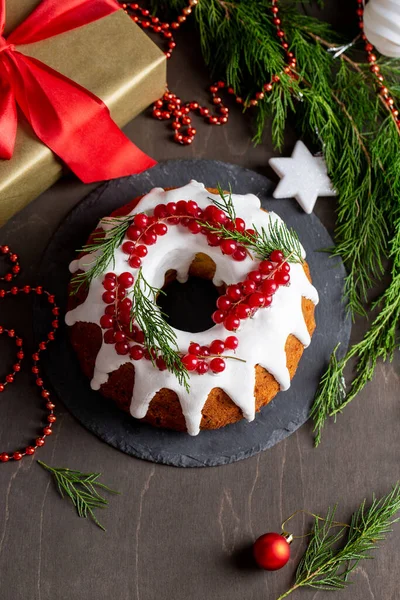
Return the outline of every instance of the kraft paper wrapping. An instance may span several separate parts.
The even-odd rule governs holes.
[[[41,61],[80,84],[101,98],[109,108],[112,117],[118,125],[122,127],[164,93],[166,78],[166,64],[165,55],[129,17],[121,10],[93,23],[34,44],[18,46],[18,50]],[[53,153],[37,139],[20,111],[15,151],[11,160],[0,160],[0,226],[42,192],[53,184],[63,173],[63,167]],[[29,15],[32,10],[39,4],[39,0],[6,0],[6,35]]]

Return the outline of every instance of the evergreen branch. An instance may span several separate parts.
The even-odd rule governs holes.
[[[282,221],[272,219],[269,214],[269,220],[267,228],[257,228],[253,223],[254,236],[247,233],[229,229],[223,224],[217,225],[200,221],[201,225],[213,233],[217,234],[225,239],[231,239],[242,245],[247,249],[252,249],[260,260],[267,259],[274,250],[281,250],[285,256],[286,261],[293,263],[304,263],[303,252],[301,244],[297,234],[292,228],[288,228],[286,224]],[[231,191],[227,195],[218,185],[218,191],[223,201],[212,199],[213,203],[226,214],[230,222],[234,222],[236,218],[236,214],[232,199]]]
[[[115,260],[114,255],[117,248],[121,245],[127,230],[132,221],[133,217],[104,219],[103,221],[111,224],[115,223],[111,228],[106,231],[97,231],[93,234],[92,241],[77,252],[87,254],[87,258],[89,262],[85,264],[86,268],[71,279],[72,293],[77,293],[82,286],[88,287],[93,279],[106,272],[111,263],[115,268]]]
[[[189,379],[188,372],[182,363],[177,342],[176,335],[172,327],[168,324],[164,318],[166,316],[159,308],[156,303],[157,295],[163,291],[153,287],[146,281],[140,267],[132,292],[132,302],[131,323],[135,320],[145,336],[144,344],[148,351],[153,365],[155,365],[156,358],[161,356],[165,362],[167,369],[175,375],[179,383],[189,392]]]
[[[382,541],[391,530],[392,525],[399,520],[395,515],[400,509],[400,487],[398,482],[389,493],[378,500],[374,497],[371,506],[367,509],[365,499],[353,514],[348,528],[343,527],[336,533],[330,533],[335,524],[334,519],[336,508],[329,509],[322,525],[320,517],[315,517],[314,525],[308,546],[298,566],[293,586],[277,599],[282,600],[301,587],[309,587],[320,590],[330,590],[343,589],[349,585],[349,576],[363,559],[371,559],[371,552],[377,548],[377,542]]]
[[[49,466],[39,460],[37,462],[46,470],[50,472],[53,476],[60,494],[62,498],[68,497],[75,507],[80,517],[86,518],[90,517],[98,527],[105,531],[105,529],[95,516],[94,511],[97,508],[104,508],[108,506],[108,501],[100,495],[97,488],[102,489],[110,493],[115,494],[120,493],[111,489],[107,486],[97,481],[101,474],[99,473],[89,473],[85,474],[78,471],[65,468],[57,468]]]

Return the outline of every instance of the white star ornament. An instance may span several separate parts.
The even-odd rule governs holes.
[[[294,197],[308,215],[312,212],[318,196],[336,196],[336,193],[328,176],[325,162],[323,157],[314,157],[302,141],[298,141],[295,146],[291,157],[276,157],[269,160],[270,167],[278,174],[281,180],[272,194],[276,199]]]

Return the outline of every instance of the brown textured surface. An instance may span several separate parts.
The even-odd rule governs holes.
[[[177,394],[170,389],[162,388],[156,394],[150,403],[149,408],[144,420],[152,425],[186,432],[185,421]],[[216,429],[243,419],[242,411],[221,388],[212,388],[202,411],[201,429]],[[71,341],[76,352],[85,375],[92,379],[96,357],[101,345],[101,328],[93,323],[76,323],[71,329]],[[101,394],[115,401],[122,410],[129,411],[134,386],[135,366],[130,362],[124,364],[111,374],[107,382],[100,387]],[[279,391],[279,385],[273,376],[261,366],[255,364],[256,380],[254,393],[257,412],[272,400]],[[295,373],[303,352],[303,345],[291,334],[287,339],[285,347],[287,358],[287,366],[292,379]],[[190,275],[210,279],[214,276],[215,264],[206,254],[198,254],[190,267]],[[314,305],[310,300],[302,298],[302,310],[309,333],[313,334],[315,328]],[[114,212],[112,216],[122,216],[131,212],[139,201],[140,196]],[[71,297],[70,308],[82,303],[86,297],[82,291],[78,298]],[[308,277],[311,281],[308,265],[303,266]],[[167,279],[173,278],[173,273],[166,273]],[[214,194],[218,190],[208,189]]]

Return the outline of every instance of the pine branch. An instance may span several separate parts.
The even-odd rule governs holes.
[[[175,332],[165,319],[165,315],[159,308],[156,303],[157,296],[163,291],[153,287],[146,281],[140,267],[132,292],[132,302],[131,323],[135,320],[142,331],[145,339],[144,344],[148,351],[152,362],[156,366],[156,357],[162,357],[168,370],[174,374],[181,385],[189,392],[189,379],[188,372],[185,368],[181,360]]]
[[[95,232],[91,242],[77,252],[88,254],[87,258],[86,269],[74,276],[71,281],[72,289],[72,293],[77,293],[82,286],[88,287],[93,279],[106,272],[111,263],[115,268],[115,260],[114,255],[117,248],[121,245],[127,230],[132,221],[133,217],[123,217],[119,218],[112,218],[104,219],[104,221],[113,226],[108,230]]]
[[[98,520],[94,513],[94,509],[107,507],[108,501],[100,495],[97,488],[99,488],[113,494],[119,494],[107,486],[97,481],[101,474],[99,473],[91,473],[85,474],[78,471],[65,468],[57,468],[48,466],[43,461],[37,460],[38,464],[51,473],[57,485],[61,498],[68,497],[75,507],[80,517],[86,518],[90,517],[98,527],[105,531],[105,529]]]
[[[349,585],[349,576],[363,559],[371,559],[371,552],[378,547],[377,542],[382,541],[391,530],[392,525],[400,519],[394,517],[400,509],[400,487],[398,482],[392,491],[378,500],[374,498],[370,507],[366,509],[366,500],[362,502],[360,506],[353,514],[348,528],[343,527],[337,533],[330,533],[335,525],[334,519],[336,508],[329,509],[322,525],[320,518],[316,517],[309,544],[298,566],[294,584],[289,590],[280,596],[277,600],[282,600],[301,587],[309,587],[319,590],[330,590],[343,589]]]
[[[247,233],[229,229],[224,224],[218,225],[201,221],[201,225],[213,233],[215,233],[225,239],[231,239],[242,245],[247,249],[251,249],[260,260],[268,259],[270,255],[274,250],[281,250],[285,256],[285,261],[293,263],[304,263],[303,252],[300,241],[297,234],[292,228],[288,228],[284,222],[273,220],[270,215],[267,228],[257,228],[253,223],[251,227],[254,231],[254,236]],[[221,197],[221,201],[210,198],[217,207],[225,213],[230,222],[234,222],[236,215],[231,192],[228,194],[218,186],[218,190]]]

